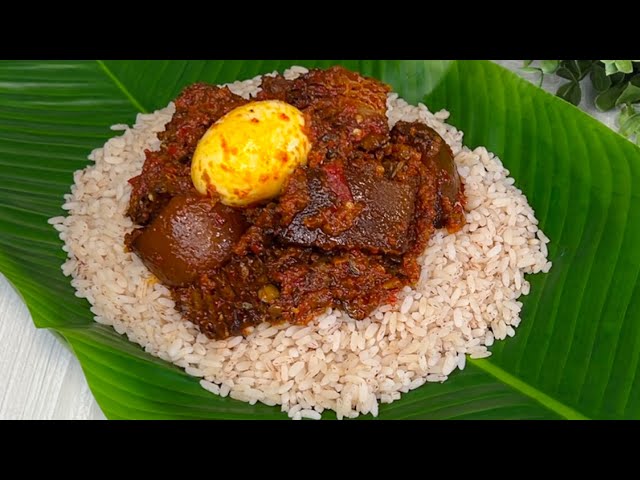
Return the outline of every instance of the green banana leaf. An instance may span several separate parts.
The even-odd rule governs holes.
[[[248,78],[295,64],[326,67],[336,62],[387,82],[410,102],[424,101],[433,110],[447,108],[452,114],[450,122],[465,132],[465,143],[472,148],[481,144],[500,156],[536,211],[544,232],[551,238],[550,258],[555,265],[549,274],[531,277],[531,295],[524,298],[523,320],[515,338],[494,344],[490,359],[468,361],[465,370],[455,372],[445,384],[428,384],[407,394],[394,404],[381,406],[379,418],[470,419],[607,419],[640,418],[640,215],[632,209],[640,206],[640,149],[569,104],[541,90],[493,63],[478,61],[0,61],[0,269],[21,293],[37,326],[58,333],[78,357],[93,393],[107,417],[114,419],[165,418],[278,419],[287,417],[276,407],[251,405],[209,394],[179,368],[152,357],[109,328],[93,323],[88,302],[78,298],[59,268],[66,257],[56,231],[47,224],[47,218],[64,214],[60,207],[72,181],[72,172],[87,165],[86,155],[114,134],[108,127],[116,123],[133,123],[136,113],[163,107],[186,85],[197,80],[219,83]]]

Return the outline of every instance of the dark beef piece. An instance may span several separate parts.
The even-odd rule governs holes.
[[[200,274],[208,272],[220,266],[227,261],[233,248],[247,227],[242,214],[209,198],[195,195],[182,195],[173,198],[148,227],[133,232],[127,239],[127,244],[142,260],[149,269],[153,273],[165,284],[171,286],[180,286],[196,281]]]
[[[314,69],[292,81],[291,86],[286,93],[286,101],[301,109],[307,109],[319,101],[332,99],[339,102],[343,105],[353,107],[355,114],[360,114],[365,118],[381,114],[385,115],[387,94],[390,90],[389,86],[372,78],[368,78],[339,66],[335,66],[324,70]]]
[[[173,296],[176,301],[177,307],[189,320],[198,325],[202,332],[211,338],[226,338],[232,335],[245,335],[245,329],[269,319],[274,320],[269,313],[270,305],[260,300],[259,295],[260,289],[269,283],[264,264],[259,258],[253,255],[242,256],[233,256],[228,263],[216,271],[215,275],[202,276],[200,282],[173,290]]]
[[[292,84],[292,80],[287,80],[281,75],[280,74],[273,76],[262,76],[261,91],[258,93],[257,100],[278,100],[286,102],[287,100],[287,93],[290,89]]]
[[[412,123],[401,121],[394,126],[391,132],[391,139],[394,144],[408,145],[418,150],[421,154],[421,161],[435,174],[438,199],[436,207],[437,217],[433,223],[436,228],[447,227],[451,232],[459,230],[465,222],[464,211],[464,188],[457,171],[451,149],[440,135],[435,130],[422,123],[416,122]]]
[[[262,90],[257,99],[276,99],[283,100],[303,110],[309,125],[309,134],[314,146],[308,157],[308,164],[313,167],[338,156],[346,156],[356,148],[374,150],[388,141],[389,130],[386,115],[386,107],[387,93],[391,90],[388,86],[374,79],[367,78],[338,66],[323,70],[314,69],[292,81],[286,80],[280,76],[263,80]]]
[[[293,218],[290,224],[281,229],[278,236],[283,241],[304,246],[312,246],[327,250],[338,248],[349,249],[361,249],[374,253],[380,252],[398,255],[405,253],[413,240],[411,225],[414,216],[415,198],[415,190],[411,185],[386,179],[373,168],[364,168],[358,171],[346,169],[344,174],[337,174],[333,164],[322,168],[307,170],[308,201],[305,208]],[[340,225],[339,219],[343,219],[344,223]],[[286,191],[282,198],[286,199]]]

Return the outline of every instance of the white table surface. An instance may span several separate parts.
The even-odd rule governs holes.
[[[34,327],[29,312],[17,293],[5,278],[0,273],[0,419],[105,419],[88,386],[78,360],[48,331],[38,330]],[[581,107],[610,127],[614,127],[615,113],[599,113],[584,99]],[[543,87],[549,91],[555,92],[559,82],[557,78],[546,77]],[[514,71],[518,70],[522,61],[496,61]],[[525,78],[537,81],[532,75],[526,73]],[[587,87],[587,96],[592,92]]]

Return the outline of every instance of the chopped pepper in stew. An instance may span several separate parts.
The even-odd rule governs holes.
[[[458,175],[451,150],[439,134],[422,123],[398,122],[390,131],[386,115],[387,85],[335,66],[326,70],[313,70],[292,81],[279,76],[264,78],[257,100],[282,100],[302,110],[312,147],[305,166],[299,166],[289,178],[280,196],[268,203],[241,209],[224,206],[215,198],[201,196],[191,183],[189,163],[199,140],[213,123],[235,108],[249,102],[225,88],[201,83],[188,86],[175,101],[176,113],[160,135],[161,150],[147,153],[142,173],[130,180],[132,187],[128,215],[139,226],[125,237],[125,243],[171,291],[178,309],[209,337],[219,339],[247,333],[247,328],[263,322],[305,324],[330,307],[342,309],[354,319],[363,319],[381,304],[394,302],[401,287],[417,282],[421,271],[417,260],[436,228],[447,228],[452,234],[464,225],[464,187]]]

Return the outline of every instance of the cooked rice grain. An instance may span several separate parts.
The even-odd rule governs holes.
[[[379,403],[392,403],[403,393],[429,382],[444,382],[455,369],[464,369],[466,356],[483,359],[491,354],[486,347],[515,333],[522,304],[516,299],[529,293],[529,284],[523,275],[549,271],[551,264],[546,257],[548,239],[538,227],[534,212],[498,158],[481,146],[472,151],[462,145],[462,133],[444,122],[449,116],[445,110],[432,114],[425,105],[412,106],[392,93],[387,100],[390,126],[401,120],[423,122],[438,131],[452,148],[459,172],[465,184],[469,210],[466,227],[456,235],[436,232],[420,260],[423,266],[421,279],[414,289],[404,288],[397,305],[383,305],[367,319],[356,322],[340,311],[329,309],[308,327],[261,324],[245,339],[210,340],[176,312],[169,291],[150,274],[136,255],[124,251],[123,238],[135,226],[125,214],[131,189],[127,181],[141,171],[145,149],[159,149],[157,135],[174,114],[173,104],[152,114],[139,114],[133,128],[115,124],[111,129],[125,132],[89,154],[94,164],[75,173],[71,193],[65,195],[63,208],[69,216],[52,218],[49,222],[59,231],[69,257],[62,267],[80,297],[89,299],[96,322],[112,326],[153,355],[174,363],[200,379],[201,386],[210,392],[248,402],[279,406],[293,418],[318,419],[326,408],[336,411],[338,418],[352,418],[362,414],[378,415]],[[229,85],[234,92],[248,99],[259,91],[260,77]],[[284,74],[291,79],[307,70],[296,66]]]

